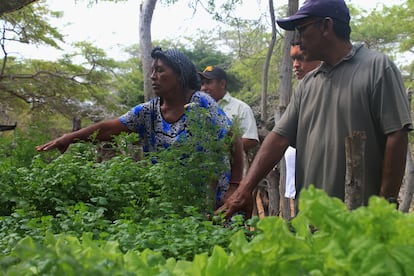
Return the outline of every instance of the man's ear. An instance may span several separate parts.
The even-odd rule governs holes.
[[[325,33],[325,32],[329,32],[330,33],[334,32],[334,22],[332,18],[328,17],[324,18],[321,24],[322,31]]]
[[[227,89],[226,88],[227,81],[225,79],[221,79],[223,80],[220,80],[220,85],[223,89]]]

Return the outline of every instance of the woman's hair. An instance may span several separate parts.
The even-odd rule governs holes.
[[[183,53],[181,51],[174,49],[169,49],[165,51],[162,50],[161,47],[155,47],[151,53],[151,57],[155,60],[159,59],[165,63],[169,67],[178,75],[180,76],[181,84],[183,89],[191,88],[192,89],[199,90],[201,81],[196,68],[192,61]]]

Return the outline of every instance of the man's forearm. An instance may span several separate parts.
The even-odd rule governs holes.
[[[272,131],[266,136],[266,137],[262,144],[253,161],[247,173],[246,177],[242,180],[241,188],[247,192],[252,192],[256,186],[258,182],[264,178],[275,166],[279,162],[283,155],[289,144],[288,140],[282,136]]]
[[[408,135],[406,129],[401,130],[397,131],[390,134],[387,137],[384,154],[383,168],[380,195],[386,198],[398,198],[399,191],[401,186],[404,175],[405,170],[406,158],[408,142]]]

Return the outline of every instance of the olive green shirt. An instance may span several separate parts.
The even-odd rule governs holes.
[[[392,61],[383,54],[367,49],[360,45],[353,47],[352,51],[337,65],[330,67],[323,63],[320,67],[306,75],[304,79],[300,82],[283,116],[276,124],[273,131],[289,139],[291,145],[297,148],[296,171],[296,188],[297,192],[313,183],[315,187],[325,190],[327,194],[344,200],[346,163],[345,152],[345,139],[355,131],[365,131],[367,138],[365,148],[365,169],[363,195],[364,203],[367,204],[370,195],[378,195],[380,190],[382,173],[382,165],[387,134],[404,128],[411,129],[411,120],[409,104],[400,72]]]

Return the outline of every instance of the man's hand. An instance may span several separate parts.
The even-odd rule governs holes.
[[[246,218],[251,218],[252,214],[253,206],[253,197],[251,192],[243,191],[239,188],[231,194],[231,196],[226,199],[224,203],[215,213],[216,215],[220,213],[224,212],[225,218],[227,220],[231,218],[235,213],[243,211],[246,213]]]

